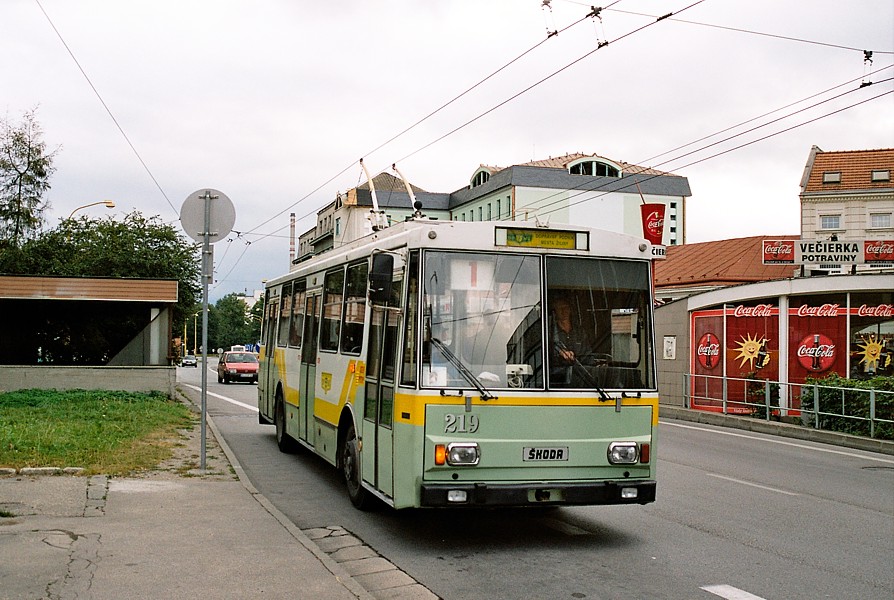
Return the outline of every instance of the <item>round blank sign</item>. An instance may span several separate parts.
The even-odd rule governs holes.
[[[180,218],[181,224],[185,232],[196,241],[204,241],[205,229],[205,202],[210,202],[209,223],[208,229],[209,241],[213,243],[222,239],[230,233],[235,222],[235,209],[233,204],[227,196],[218,190],[210,188],[202,188],[189,195],[181,207]]]

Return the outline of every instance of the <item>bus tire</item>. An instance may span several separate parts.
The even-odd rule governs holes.
[[[366,510],[370,504],[370,496],[362,486],[360,472],[359,446],[354,425],[350,424],[348,428],[342,448],[341,465],[349,497],[353,505],[360,510]]]
[[[286,423],[284,410],[284,402],[282,398],[281,392],[277,392],[274,411],[274,421],[277,445],[280,451],[284,453],[293,453],[297,451],[298,447],[297,443],[286,431]]]

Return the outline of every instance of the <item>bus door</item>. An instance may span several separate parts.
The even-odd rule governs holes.
[[[402,272],[403,266],[394,265],[401,259],[390,254],[375,254],[373,264],[373,273],[370,278],[372,308],[371,309],[370,332],[367,356],[364,415],[362,426],[363,449],[361,455],[363,479],[387,495],[393,495],[393,413],[397,354],[396,349],[401,317],[400,304],[402,277],[393,278],[394,271]],[[378,293],[374,291],[377,267],[382,272],[387,271],[387,278],[379,280],[379,287],[384,289]],[[379,258],[383,264],[378,266]]]
[[[277,380],[277,368],[275,362],[275,358],[277,331],[277,316],[279,312],[279,297],[271,297],[270,290],[267,290],[267,300],[265,304],[265,318],[262,342],[264,347],[263,358],[259,366],[259,398],[263,400],[264,406],[258,406],[262,414],[271,418],[274,413],[274,396]]]
[[[315,399],[315,382],[319,326],[321,303],[321,297],[320,290],[308,290],[305,301],[305,315],[300,369],[299,392],[299,438],[313,445],[313,419]]]

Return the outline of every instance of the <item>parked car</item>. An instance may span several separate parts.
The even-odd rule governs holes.
[[[232,381],[246,381],[257,384],[259,363],[257,356],[251,352],[227,351],[221,354],[219,360],[217,368],[218,383],[228,383]]]
[[[193,355],[189,354],[182,357],[181,366],[186,367],[197,367],[197,357]]]

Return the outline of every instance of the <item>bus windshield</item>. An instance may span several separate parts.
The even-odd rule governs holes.
[[[577,257],[430,251],[425,254],[422,276],[423,318],[422,387],[460,389],[564,388],[593,390],[608,389],[654,389],[652,358],[649,264],[643,262]]]

